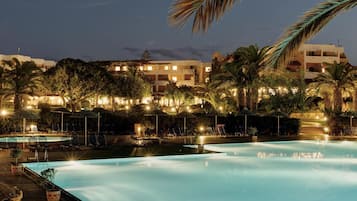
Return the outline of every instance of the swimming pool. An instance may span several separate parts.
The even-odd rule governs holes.
[[[153,157],[59,162],[38,163],[24,164],[38,173],[42,170],[51,167],[55,168],[57,172],[54,182],[82,200],[87,201],[105,201],[109,200],[126,201],[233,201],[241,200],[246,201],[259,201],[263,200],[282,201],[318,201],[355,200],[357,195],[357,142],[325,142],[303,141],[294,141],[290,142],[252,143],[209,145],[205,148],[225,153],[217,154]]]
[[[68,141],[72,140],[72,137],[66,136],[8,136],[4,137],[0,137],[0,143],[24,143],[49,142],[57,142]]]

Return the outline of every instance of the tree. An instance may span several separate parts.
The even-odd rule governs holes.
[[[98,102],[100,95],[106,94],[104,95],[109,95],[111,94],[109,89],[111,89],[113,78],[112,74],[109,73],[106,69],[99,66],[94,65],[90,65],[88,68],[88,73],[92,75],[92,77],[89,81],[94,85],[92,85],[94,94],[95,104],[94,102],[94,107],[98,107]]]
[[[175,108],[176,114],[178,114],[182,112],[184,107],[187,106],[192,103],[194,98],[193,93],[193,88],[185,85],[181,86],[177,86],[176,83],[170,82],[167,86],[166,88],[164,97],[168,99],[170,102]]]
[[[333,64],[328,64],[327,68],[325,73],[319,74],[311,84],[313,88],[318,87],[316,88],[321,88],[330,89],[326,91],[333,96],[329,96],[333,98],[333,110],[341,112],[342,108],[342,101],[343,103],[342,94],[343,92],[355,87],[354,83],[354,79],[356,75],[356,70],[354,70],[352,66],[348,64],[338,63],[334,62]],[[326,95],[325,98],[329,98]]]
[[[267,55],[267,61],[272,67],[276,67],[283,66],[286,62],[298,49],[303,43],[315,35],[321,30],[336,16],[340,13],[356,6],[357,4],[357,0],[329,0],[319,4],[310,10],[305,13],[297,22],[288,28],[283,35],[275,44],[269,51]]]
[[[237,0],[176,0],[172,6],[170,10],[169,17],[169,22],[174,25],[181,26],[185,24],[189,19],[193,14],[194,16],[192,32],[205,31],[209,28],[213,21],[220,19],[226,11],[230,9]]]
[[[215,110],[211,112],[218,113],[218,112],[222,113],[226,113],[236,111],[237,109],[235,106],[235,100],[231,98],[231,96],[226,95],[230,93],[227,89],[221,88],[217,88],[214,83],[210,82],[205,84],[206,85],[199,87],[194,88],[195,93],[195,97],[196,96],[202,99],[210,105],[210,106]]]
[[[266,63],[273,67],[283,66],[290,57],[292,55],[298,50],[299,46],[316,34],[337,15],[342,12],[355,7],[357,4],[357,0],[330,0],[320,3],[309,11],[297,22],[287,29],[287,30],[283,35],[267,53]],[[187,22],[192,15],[194,15],[193,25],[192,30],[195,32],[202,31],[206,31],[213,22],[214,21],[220,19],[224,13],[232,7],[237,0],[176,0],[170,10],[169,19],[171,24],[181,26]]]
[[[141,100],[144,96],[149,96],[151,88],[149,83],[145,80],[144,75],[136,66],[129,66],[127,71],[116,78],[116,83],[117,89],[118,91],[116,93],[118,96],[125,97],[129,99],[137,99]]]
[[[3,61],[3,65],[5,65],[7,69],[5,73],[7,77],[8,89],[7,88],[8,94],[14,95],[14,108],[15,112],[22,110],[23,106],[23,101],[26,96],[35,95],[35,94],[41,85],[42,81],[42,72],[40,68],[36,66],[36,65],[33,61],[21,63],[18,59],[14,58],[10,60]]]
[[[8,70],[5,66],[1,66],[0,69],[0,110],[2,110],[4,106],[4,102],[8,96],[9,97],[11,95],[11,91],[10,90],[9,85],[11,81],[9,78],[8,74],[7,76]]]
[[[151,60],[151,56],[149,51],[147,50],[145,50],[142,55],[141,59],[144,60]]]
[[[237,89],[237,106],[248,107],[252,110],[256,110],[256,105],[258,98],[258,89],[260,81],[260,72],[264,69],[263,60],[265,54],[268,49],[265,47],[261,49],[255,45],[250,45],[252,46],[238,48],[233,54],[231,59],[225,64],[223,68],[223,72],[213,76],[213,82],[215,82],[222,88],[233,88]]]
[[[83,61],[76,59],[64,59],[58,62],[54,68],[49,69],[46,73],[49,83],[48,85],[51,90],[52,91],[61,96],[66,107],[67,101],[73,113],[77,108],[81,103],[94,95],[99,96],[97,95],[105,89],[105,76],[108,76],[104,73],[105,69],[101,69],[100,67],[91,65]]]

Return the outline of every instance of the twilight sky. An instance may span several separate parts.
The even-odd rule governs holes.
[[[123,59],[139,59],[145,48],[149,50],[153,59],[197,59],[209,61],[213,52],[217,51],[226,54],[241,46],[256,44],[260,46],[270,45],[276,41],[286,27],[296,21],[305,11],[323,0],[242,0],[205,34],[191,34],[191,24],[187,24],[182,30],[169,26],[167,20],[168,10],[173,0],[1,0],[0,25],[0,54],[16,54],[19,47],[22,54],[35,57],[58,60],[67,57],[78,58],[86,60]],[[315,43],[339,44],[345,47],[345,51],[352,64],[357,65],[357,28],[356,24],[357,16],[357,9],[352,9],[336,18],[310,42]]]

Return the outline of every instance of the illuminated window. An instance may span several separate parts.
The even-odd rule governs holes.
[[[205,67],[205,72],[211,72],[212,68],[211,70],[211,67]]]
[[[208,83],[210,79],[208,77],[206,78],[205,79],[205,83]]]
[[[127,71],[128,69],[128,67],[127,66],[123,66],[122,69],[123,71]]]
[[[177,66],[175,64],[173,67],[172,65],[172,70],[176,71],[177,70]]]
[[[139,66],[139,70],[142,71],[143,71],[144,67],[143,69],[143,66]]]
[[[115,66],[115,71],[120,71],[121,67],[120,69],[120,66]]]
[[[177,77],[175,76],[173,76],[172,79],[173,82],[177,82]]]
[[[169,70],[169,66],[166,65],[164,68],[165,70]]]
[[[153,67],[152,66],[148,66],[147,69],[148,71],[152,71],[153,69]]]

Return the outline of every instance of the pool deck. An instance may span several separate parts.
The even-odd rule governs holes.
[[[33,182],[33,181],[22,175],[15,175],[11,174],[10,170],[10,166],[11,160],[9,156],[9,151],[7,150],[1,150],[0,153],[0,180],[1,182],[6,184],[11,187],[16,186],[21,190],[23,191],[23,201],[45,201],[46,199],[46,194],[45,190],[41,188]]]

